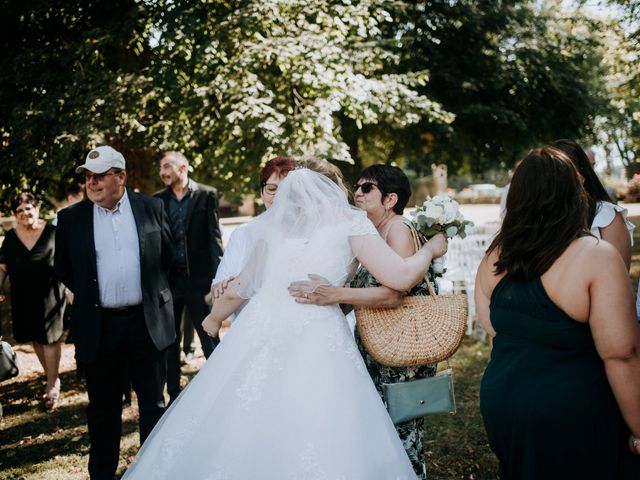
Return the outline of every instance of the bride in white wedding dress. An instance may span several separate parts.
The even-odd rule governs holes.
[[[215,303],[203,325],[210,331],[217,331],[221,322],[249,297],[249,301],[222,342],[196,376],[160,420],[127,471],[123,479],[238,480],[406,480],[416,478],[405,451],[366,370],[346,320],[339,307],[297,304],[286,289],[291,282],[309,273],[318,273],[340,286],[347,282],[358,260],[382,283],[397,290],[406,290],[418,281],[433,258],[446,252],[446,240],[437,236],[413,256],[403,260],[382,239],[364,213],[349,206],[344,192],[326,177],[307,169],[294,170],[281,182],[272,207],[248,226],[255,248],[245,268]]]

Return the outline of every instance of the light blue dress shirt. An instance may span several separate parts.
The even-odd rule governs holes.
[[[124,194],[112,211],[94,204],[93,213],[94,238],[97,266],[97,272],[101,306],[107,308],[116,308],[137,305],[143,302],[141,283],[140,254],[138,232],[126,190]]]

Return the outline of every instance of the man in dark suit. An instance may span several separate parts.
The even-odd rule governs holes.
[[[215,188],[197,183],[188,177],[189,163],[186,157],[180,152],[165,152],[160,162],[160,177],[167,188],[155,194],[163,200],[168,215],[174,242],[174,259],[170,274],[170,281],[174,302],[175,329],[177,337],[175,343],[169,347],[167,357],[167,389],[172,403],[180,392],[180,340],[182,336],[182,316],[185,309],[198,334],[205,357],[209,357],[218,341],[211,338],[203,331],[201,323],[209,312],[209,307],[205,301],[205,296],[209,291],[223,252],[221,234],[218,218],[218,202]]]
[[[101,146],[90,151],[84,164],[75,170],[85,174],[86,199],[59,212],[56,236],[55,269],[58,276],[75,295],[71,317],[77,362],[84,367],[89,401],[87,412],[90,440],[89,473],[92,480],[112,480],[118,466],[122,419],[123,375],[127,370],[138,399],[141,444],[145,440],[164,411],[163,389],[166,378],[166,349],[175,339],[172,299],[167,274],[173,257],[172,238],[163,203],[157,199],[126,189],[125,159],[121,154],[109,146]]]

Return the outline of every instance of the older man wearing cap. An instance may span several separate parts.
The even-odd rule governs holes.
[[[89,473],[92,480],[113,479],[118,465],[122,419],[123,372],[127,370],[138,399],[141,443],[145,440],[164,411],[163,390],[166,378],[165,349],[175,341],[172,298],[167,275],[173,256],[172,241],[168,220],[161,200],[134,192],[126,188],[125,158],[110,146],[100,146],[89,151],[85,163],[75,171],[84,174],[87,199],[59,212],[56,236],[55,268],[59,277],[75,295],[71,319],[77,359],[85,368],[89,404],[87,411],[90,440]]]

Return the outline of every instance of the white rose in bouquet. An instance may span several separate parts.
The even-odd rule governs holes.
[[[465,219],[459,209],[459,203],[448,196],[442,195],[437,195],[432,198],[428,196],[421,206],[417,206],[415,211],[411,213],[413,217],[412,223],[420,235],[427,240],[439,233],[443,233],[450,238],[457,236],[464,239],[466,235],[465,229],[469,226],[473,226],[473,222]],[[432,261],[432,268],[435,274],[442,275],[444,272],[444,260],[442,257]]]
[[[427,224],[432,225],[435,223],[442,223],[444,220],[444,215],[445,211],[442,205],[430,204],[425,209],[425,214],[427,218]]]

